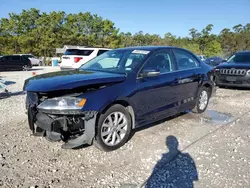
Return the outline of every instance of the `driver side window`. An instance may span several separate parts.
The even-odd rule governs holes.
[[[170,51],[166,50],[158,52],[157,52],[151,56],[144,66],[143,69],[155,69],[160,71],[160,73],[165,73],[172,72],[174,69],[174,63],[171,57],[171,55]]]
[[[189,53],[186,51],[179,49],[174,49],[174,53],[176,58],[179,70],[184,70],[191,69],[199,67],[199,63],[191,53]]]

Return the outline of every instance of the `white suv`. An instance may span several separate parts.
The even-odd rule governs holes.
[[[107,51],[111,50],[112,49],[102,48],[96,48],[78,47],[80,48],[71,49],[67,49],[63,56],[62,57],[62,61],[60,65],[61,69],[74,69],[78,68],[82,65],[86,63],[88,61],[98,56]]]

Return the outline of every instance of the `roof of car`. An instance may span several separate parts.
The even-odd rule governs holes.
[[[12,54],[10,55],[2,55],[2,57],[9,56],[21,56],[23,55],[16,54]]]
[[[132,46],[134,47],[130,47],[120,48],[116,50],[123,50],[127,49],[136,50],[147,50],[149,51],[163,49],[171,48],[175,48],[182,49],[177,47],[171,46]]]
[[[246,53],[250,53],[250,50],[246,50],[244,51],[239,51],[235,53],[237,54]]]
[[[75,49],[82,50],[97,50],[95,49],[100,50],[112,50],[108,48],[103,48],[99,47],[101,48],[95,47],[84,47],[86,46],[82,47],[81,46],[79,47],[75,47],[74,49],[74,47],[66,49],[67,50],[77,50]]]

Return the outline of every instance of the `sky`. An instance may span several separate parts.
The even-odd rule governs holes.
[[[246,23],[250,23],[250,0],[168,0],[0,0],[0,18],[7,17],[9,12],[20,13],[24,9],[36,8],[44,12],[59,11],[61,10],[67,13],[71,13],[88,12],[95,13],[114,22],[116,27],[120,29],[121,32],[130,32],[134,34],[139,31],[143,31],[144,33],[157,34],[164,36],[165,33],[170,32],[177,36],[187,36],[189,32],[189,29],[194,28],[200,31],[209,24],[213,24],[214,26],[212,33],[218,34],[223,28],[231,28],[236,25],[239,24],[245,25]]]

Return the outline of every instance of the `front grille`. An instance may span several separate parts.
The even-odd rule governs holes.
[[[233,75],[244,76],[246,74],[246,70],[244,69],[220,69],[220,74],[229,75]]]

